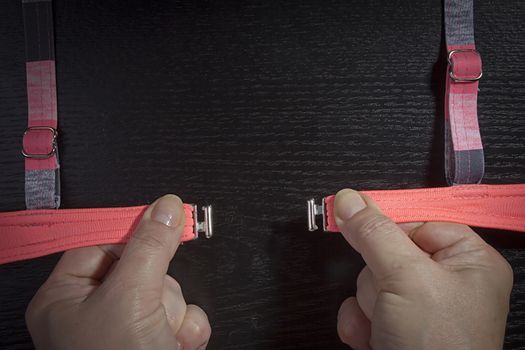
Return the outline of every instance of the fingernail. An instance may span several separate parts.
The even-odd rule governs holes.
[[[357,213],[362,210],[366,208],[366,204],[363,199],[359,193],[353,190],[342,190],[337,194],[336,201],[336,207],[335,209],[336,219],[343,221],[349,220],[351,218]]]
[[[163,224],[170,227],[175,227],[180,223],[181,213],[182,209],[183,211],[181,200],[177,196],[173,195],[165,195],[156,202],[151,214],[152,220]]]

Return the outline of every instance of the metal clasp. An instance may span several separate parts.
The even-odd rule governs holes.
[[[480,80],[483,74],[481,64],[480,62],[479,75],[475,77],[467,78],[469,77],[457,77],[454,73],[453,55],[459,53],[467,52],[476,54],[480,59],[481,63],[481,55],[477,50],[473,49],[456,49],[458,50],[453,50],[448,53],[448,55],[447,60],[450,67],[449,72],[449,74],[450,78],[456,82],[474,82]]]
[[[317,216],[322,215],[322,220],[323,230],[327,232],[327,223],[325,211],[325,202],[324,197],[320,205],[316,204],[314,199],[309,199],[307,202],[308,231],[315,231],[319,229],[316,218]]]
[[[205,237],[209,239],[213,236],[213,214],[211,205],[205,206],[201,208],[204,213],[204,221],[199,221],[198,214],[198,209],[197,205],[193,204],[194,226],[194,231],[195,239],[199,238],[199,233],[204,233]]]
[[[51,145],[51,151],[48,153],[39,154],[35,153],[30,153],[25,150],[24,145],[22,148],[22,155],[27,158],[40,159],[47,159],[51,157],[56,154],[57,146],[57,141],[58,132],[56,128],[45,126],[34,126],[32,127],[28,127],[25,131],[23,135],[24,138],[31,132],[45,131],[50,132],[52,136]]]

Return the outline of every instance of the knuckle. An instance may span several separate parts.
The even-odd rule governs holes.
[[[356,285],[356,289],[359,290],[363,285],[365,281],[365,268],[363,268],[359,274],[357,278]]]
[[[211,327],[209,323],[209,322],[206,321],[203,325],[200,330],[201,338],[202,342],[206,342],[210,339],[211,335]]]
[[[206,314],[203,310],[196,306],[192,306],[196,312],[192,316],[189,323],[188,332],[188,336],[196,341],[197,343],[202,344],[206,343],[209,339],[211,335],[211,327],[208,319]]]
[[[64,325],[64,313],[60,307],[54,307],[53,304],[37,308],[28,307],[25,315],[27,327],[30,332],[40,329],[44,328],[50,334],[58,334],[63,331]]]
[[[478,248],[472,250],[470,254],[477,262],[485,267],[484,271],[488,270],[489,271],[496,272],[494,275],[498,280],[504,284],[512,286],[514,275],[512,266],[509,263],[498,251],[491,246],[487,244],[483,244]]]
[[[211,328],[208,322],[204,322],[200,323],[196,322],[192,322],[186,329],[186,334],[184,337],[187,339],[191,339],[196,344],[206,344],[209,339],[211,335]]]
[[[497,253],[499,262],[498,266],[498,274],[503,282],[503,284],[509,286],[511,289],[513,282],[514,278],[514,274],[513,269],[509,262],[503,257]]]
[[[354,337],[355,333],[351,324],[351,322],[346,324],[341,323],[343,322],[338,322],[337,324],[337,328],[338,334],[342,342],[346,344],[350,345],[351,341]]]
[[[352,346],[353,340],[356,335],[356,331],[357,325],[351,311],[352,305],[355,301],[355,297],[351,297],[344,300],[340,307],[338,312],[337,323],[337,331],[341,341],[348,345]]]
[[[172,285],[173,291],[177,293],[182,294],[182,288],[179,282],[178,282],[174,279],[173,278]]]
[[[27,325],[29,329],[32,329],[37,317],[36,308],[36,304],[39,302],[34,297],[29,304],[25,312],[25,320]]]
[[[176,295],[181,294],[179,295],[183,295],[182,287],[178,281],[169,275],[166,275],[165,278],[165,282],[164,284],[167,289],[172,293]]]
[[[337,331],[340,338],[342,342],[350,346],[355,347],[355,339],[360,336],[358,329],[358,324],[354,318],[350,318],[344,321],[337,321]]]
[[[211,334],[211,327],[207,319],[204,321],[199,323],[195,323],[194,328],[194,332],[198,337],[201,342],[205,342],[206,341],[210,338]]]
[[[338,314],[338,321],[344,318],[345,318],[351,309],[353,304],[355,301],[355,297],[348,297],[348,298],[344,300],[339,309]]]
[[[52,300],[52,296],[48,289],[42,286],[37,292],[31,300],[27,307],[24,316],[29,329],[33,326],[43,317],[49,318],[49,312],[50,308],[45,306],[47,305],[46,300]]]
[[[504,275],[509,282],[510,286],[511,285],[513,284],[514,274],[513,269],[510,263],[506,260],[504,260],[504,268],[505,270]]]

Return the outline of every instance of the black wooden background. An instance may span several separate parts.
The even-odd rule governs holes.
[[[355,280],[364,263],[339,235],[306,231],[305,199],[312,196],[319,198],[348,186],[358,189],[392,189],[443,185],[443,95],[444,67],[441,1],[344,0],[300,1],[54,1],[63,196],[63,208],[122,206],[148,203],[164,193],[178,193],[186,202],[213,203],[216,216],[216,236],[211,240],[201,240],[185,245],[174,258],[169,272],[181,282],[187,301],[201,305],[209,315],[213,330],[209,349],[344,349],[336,334],[336,314],[341,301],[355,293]],[[476,41],[484,62],[484,76],[480,86],[479,111],[487,164],[484,183],[525,183],[525,3],[521,1],[475,0]],[[0,3],[0,211],[24,209],[24,168],[20,150],[27,114],[23,22],[20,0],[7,0]],[[32,348],[23,317],[26,304],[60,257],[56,255],[0,266],[0,347],[8,349]],[[506,348],[525,349],[525,236],[505,231],[479,230],[512,264],[516,276],[507,330]]]

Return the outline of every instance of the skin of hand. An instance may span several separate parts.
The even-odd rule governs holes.
[[[347,298],[342,304],[338,314],[338,333],[343,342],[355,349],[502,349],[513,278],[512,269],[504,258],[467,226],[449,223],[416,223],[397,225],[384,215],[371,198],[349,189],[338,192],[335,202],[336,223],[351,246],[361,254],[366,264],[358,277],[356,297]]]
[[[95,246],[66,251],[53,271],[31,301],[26,312],[26,322],[36,349],[131,349],[206,349],[211,330],[206,313],[196,305],[186,305],[179,283],[167,274],[169,264],[179,245],[184,226],[184,209],[180,199],[173,195],[166,195],[155,202],[146,210],[134,234],[125,247],[117,245]]]

